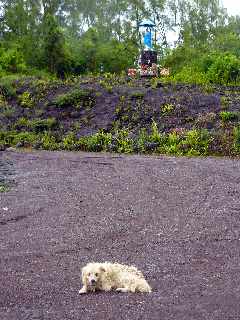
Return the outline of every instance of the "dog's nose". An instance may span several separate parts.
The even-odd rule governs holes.
[[[96,283],[96,280],[95,279],[91,279],[91,283],[94,284]]]

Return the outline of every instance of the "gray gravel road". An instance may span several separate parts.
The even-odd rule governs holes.
[[[81,319],[172,320],[240,320],[240,160],[216,159],[127,156],[87,153],[41,152],[0,152],[1,162],[13,163],[15,184],[9,192],[0,194],[0,320],[44,319],[49,320]],[[77,294],[80,287],[80,268],[90,261],[106,261],[104,260],[136,265],[145,275],[154,290],[152,294],[134,294],[100,293],[81,296]]]

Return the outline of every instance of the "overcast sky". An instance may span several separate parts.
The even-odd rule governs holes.
[[[229,15],[240,15],[240,1],[238,0],[221,0],[223,5],[223,7],[227,9]]]

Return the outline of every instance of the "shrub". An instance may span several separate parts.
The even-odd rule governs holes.
[[[183,68],[170,78],[172,81],[177,82],[183,83],[198,84],[204,85],[208,84],[209,81],[207,75],[203,72],[199,70],[192,66],[184,66]]]
[[[151,142],[160,143],[162,139],[162,137],[160,133],[159,132],[157,124],[153,119],[151,126],[151,132],[149,136],[149,141]]]
[[[57,120],[54,118],[50,118],[46,119],[36,119],[32,121],[29,122],[29,126],[34,132],[39,133],[45,131],[51,130],[55,128],[56,128],[57,124]]]
[[[7,72],[14,73],[21,73],[26,71],[28,69],[27,68],[24,61],[23,55],[20,49],[16,47],[15,48],[11,48],[6,50],[2,50],[2,51],[0,55],[0,64],[1,68]]]
[[[239,113],[237,112],[233,112],[223,111],[221,112],[220,113],[220,117],[223,122],[229,122],[227,121],[237,120],[239,117]]]
[[[236,153],[239,154],[240,154],[240,126],[238,126],[234,128],[233,131],[233,136],[234,140],[233,143],[233,147]]]
[[[109,148],[112,142],[112,135],[111,133],[107,133],[101,130],[95,134],[91,136],[83,137],[79,139],[79,145],[81,149],[88,151],[92,151],[96,152],[103,151],[107,151]]]
[[[62,94],[56,97],[53,102],[54,102],[55,105],[61,108],[69,106],[78,106],[79,104],[80,103],[85,101],[85,104],[93,99],[91,96],[91,92],[88,90],[75,89],[65,94]]]
[[[7,104],[8,105],[5,105],[3,109],[1,111],[2,116],[3,116],[8,119],[10,119],[14,116],[15,110],[13,107]]]
[[[24,144],[24,145],[27,144],[32,145],[37,142],[38,142],[40,138],[34,133],[26,132],[20,132],[22,133],[18,133],[14,134],[13,139],[11,144],[15,146],[20,142]]]
[[[0,132],[0,144],[10,146],[15,146],[20,142],[24,144],[29,144],[31,145],[39,141],[39,137],[34,133],[27,132],[23,132],[19,133],[15,131],[10,131],[6,132]]]
[[[240,61],[236,56],[232,54],[227,53],[225,54],[217,55],[214,62],[212,63],[207,72],[207,76],[210,82],[220,84],[227,84],[236,83],[240,78]]]
[[[10,188],[8,185],[9,184],[4,183],[0,181],[0,193],[8,192]]]
[[[23,92],[19,97],[19,100],[22,107],[28,108],[32,108],[34,104],[34,102],[31,96],[31,93],[27,91]]]
[[[120,153],[132,153],[134,148],[134,143],[132,139],[130,137],[129,139],[129,134],[128,130],[122,129],[123,130],[118,130],[115,135],[114,139],[116,146],[116,151]]]
[[[77,143],[77,139],[75,134],[73,132],[69,132],[63,139],[61,145],[61,147],[65,150],[76,150],[78,145]]]
[[[8,98],[17,96],[16,95],[16,93],[15,84],[12,78],[13,77],[5,77],[0,80],[0,92],[4,97],[8,97]]]
[[[201,130],[191,130],[186,133],[186,135],[185,139],[181,142],[182,147],[185,147],[184,153],[191,156],[203,155],[207,155],[208,153],[209,148],[209,144],[211,140],[209,132],[205,129]]]
[[[41,139],[42,148],[46,150],[57,150],[59,149],[59,145],[57,141],[55,136],[54,136],[49,132],[46,131],[43,135]]]
[[[159,152],[171,155],[182,155],[183,153],[180,146],[181,138],[181,136],[176,132],[172,132],[165,136],[165,138],[162,142],[162,143],[158,149]]]
[[[149,135],[147,134],[147,130],[144,128],[143,128],[139,131],[136,141],[134,141],[134,151],[137,152],[144,152],[145,150],[145,146],[146,144],[149,140]]]
[[[167,103],[169,104],[165,104],[161,106],[161,110],[164,116],[165,115],[166,115],[170,113],[174,110],[175,106],[173,104]]]
[[[223,96],[220,98],[221,108],[222,109],[226,109],[230,106],[229,105],[230,102],[228,97]]]

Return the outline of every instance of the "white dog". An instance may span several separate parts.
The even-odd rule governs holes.
[[[124,265],[116,263],[105,262],[103,263],[90,263],[83,267],[82,272],[82,278],[83,286],[78,293],[83,294],[89,292],[94,292],[98,290],[106,291],[115,290],[121,292],[152,292],[151,288],[145,279],[141,271],[139,271],[136,267]]]

